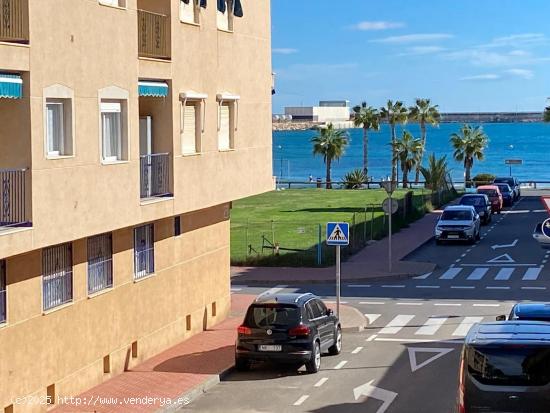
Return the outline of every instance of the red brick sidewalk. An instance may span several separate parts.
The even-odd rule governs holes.
[[[209,330],[198,334],[189,339],[146,361],[132,370],[123,373],[93,388],[78,396],[83,400],[98,400],[98,398],[116,400],[120,404],[114,405],[102,404],[97,401],[95,406],[82,406],[68,405],[54,409],[55,413],[68,412],[127,413],[157,411],[162,407],[159,400],[154,403],[131,403],[123,399],[149,397],[175,400],[195,389],[213,385],[219,381],[219,375],[234,365],[234,345],[237,327],[242,321],[243,315],[254,296],[246,295],[232,295],[231,317]]]

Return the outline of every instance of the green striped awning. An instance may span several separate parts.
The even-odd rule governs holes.
[[[146,81],[139,81],[138,86],[138,90],[139,96],[150,97],[168,97],[169,87],[166,82]]]
[[[21,99],[23,94],[22,81],[22,77],[18,74],[4,73],[0,73],[0,98],[4,98]]]

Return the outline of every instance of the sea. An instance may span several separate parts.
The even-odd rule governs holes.
[[[512,165],[512,175],[523,181],[550,181],[550,124],[542,123],[485,123],[477,125],[471,122],[472,126],[481,126],[490,140],[485,152],[485,160],[475,161],[472,173],[472,177],[479,173],[490,173],[501,176],[508,176],[510,172],[509,166],[504,163],[508,159],[519,159],[523,161],[522,165]],[[326,169],[321,156],[313,156],[311,139],[318,134],[314,129],[303,131],[273,131],[273,173],[279,180],[308,182],[310,177],[324,179]],[[464,169],[462,163],[454,160],[450,139],[451,134],[459,131],[462,125],[457,123],[444,123],[436,127],[428,126],[425,162],[428,154],[434,153],[437,157],[446,156],[453,180],[457,182],[464,180]],[[391,153],[389,125],[383,124],[378,132],[369,131],[368,159],[369,175],[376,181],[391,175]],[[350,143],[341,159],[332,164],[332,181],[340,181],[348,171],[362,167],[362,129],[348,129]],[[420,137],[420,130],[418,124],[409,124],[404,127],[398,127],[398,137],[404,128],[416,137]],[[414,172],[408,177],[414,179]]]

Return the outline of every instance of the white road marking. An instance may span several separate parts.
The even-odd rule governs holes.
[[[487,286],[486,289],[495,290],[508,290],[511,288],[508,286]]]
[[[512,243],[508,244],[497,245],[493,245],[491,248],[494,250],[504,248],[508,248],[515,247],[517,244],[519,240],[517,239],[515,239]]]
[[[412,278],[420,280],[426,279],[433,273],[431,272],[425,274],[418,276]]]
[[[385,303],[386,302],[374,301],[360,301],[359,304],[368,305],[384,305]]]
[[[372,380],[364,384],[353,389],[354,397],[355,400],[358,400],[361,396],[382,401],[382,405],[377,409],[376,413],[385,413],[390,406],[394,400],[399,394],[382,388],[377,387],[373,386],[374,380]]]
[[[382,314],[364,314],[367,319],[369,324],[373,324],[381,315]]]
[[[378,334],[374,334],[370,336],[364,341],[369,342],[374,341],[376,339],[377,335]]]
[[[463,339],[440,340],[438,339],[409,339],[393,338],[389,338],[379,337],[374,340],[376,341],[385,342],[389,342],[412,343],[431,343],[433,342],[449,344],[462,344]]]
[[[358,347],[357,347],[350,353],[353,354],[357,354],[364,348],[360,346]]]
[[[454,307],[461,306],[463,305],[460,303],[435,303],[434,306],[450,306]]]
[[[323,302],[331,304],[336,304],[336,301],[332,300],[328,300]],[[348,302],[346,301],[340,301],[340,304],[348,304]]]
[[[463,258],[468,254],[464,253],[460,256]]]
[[[538,210],[532,210],[531,212],[535,213],[539,213],[548,212],[544,209],[540,209]]]
[[[463,337],[466,336],[473,324],[481,322],[483,319],[483,317],[465,317],[461,323],[455,330],[452,335],[455,336],[459,336]]]
[[[501,268],[497,274],[494,279],[497,280],[509,280],[511,276],[514,271],[514,268],[513,268],[503,267],[505,268]]]
[[[475,286],[452,286],[449,288],[454,289],[475,289]]]
[[[528,268],[525,273],[522,279],[522,280],[531,281],[537,280],[537,279],[540,274],[541,270],[540,266],[539,268]]]
[[[486,263],[482,264],[459,264],[463,267],[477,267],[481,266],[496,267],[535,267],[539,265],[537,264],[521,264],[501,263],[496,263],[498,264],[490,263]]]
[[[340,369],[348,363],[349,362],[345,360],[340,362],[334,367],[335,370],[339,370]]]
[[[288,287],[288,285],[277,285],[277,286],[268,290],[264,291],[261,295],[272,295],[276,294],[284,289]]]
[[[292,405],[297,406],[299,406],[303,404],[309,397],[309,395],[303,395]]]
[[[496,257],[492,259],[487,261],[487,263],[505,263],[515,263],[515,260],[508,254],[503,254],[501,255]]]
[[[482,303],[476,303],[478,304],[473,304],[473,307],[500,307],[500,304],[496,304]]]
[[[443,275],[438,278],[440,279],[449,280],[453,279],[461,272],[462,268],[452,267],[454,268],[449,268]]]
[[[315,387],[320,387],[325,383],[329,380],[328,379],[327,377],[324,377],[320,379],[314,386]]]
[[[411,372],[414,372],[434,361],[443,356],[454,350],[454,348],[427,348],[413,347],[409,347],[408,352],[411,370]],[[428,353],[435,353],[435,355],[418,364],[417,362],[416,355],[417,352]]]
[[[229,291],[234,292],[242,291],[242,288],[230,288],[232,289]]]
[[[441,287],[440,286],[426,285],[420,285],[415,287],[418,288],[433,289],[437,289]]]
[[[421,302],[399,302],[395,304],[397,305],[414,306],[421,306],[424,304]]]
[[[489,268],[475,268],[471,274],[467,277],[467,280],[478,280],[482,279],[484,275],[488,272]]]
[[[405,288],[405,285],[383,285],[380,287],[385,288]]]
[[[347,284],[347,287],[352,288],[369,288],[372,286],[370,285],[353,284],[349,284],[348,286]]]
[[[548,288],[546,287],[531,287],[525,286],[527,287],[521,287],[521,289],[526,290],[545,290]]]
[[[434,335],[439,329],[445,323],[448,318],[446,317],[432,316],[425,322],[423,326],[418,329],[415,333],[415,335]]]
[[[379,331],[379,334],[396,334],[405,326],[416,316],[413,315],[398,315],[388,323],[383,329]]]

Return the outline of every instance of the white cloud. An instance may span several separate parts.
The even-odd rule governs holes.
[[[353,29],[363,31],[378,31],[382,30],[395,29],[405,27],[405,24],[401,22],[376,21],[375,21],[362,21],[350,27]]]
[[[522,78],[526,80],[530,80],[534,77],[534,73],[532,70],[524,69],[510,69],[505,72],[508,74]]]
[[[391,36],[389,37],[371,40],[371,42],[389,44],[398,44],[417,43],[442,40],[449,39],[455,37],[451,34],[445,33],[416,33],[418,34],[413,34],[397,36]]]
[[[450,60],[460,60],[465,61],[475,66],[491,67],[524,66],[549,61],[550,58],[544,57],[536,57],[530,52],[523,50],[515,50],[508,52],[498,52],[479,49],[466,49],[443,54],[443,57]]]
[[[505,47],[521,47],[535,45],[548,42],[547,38],[544,34],[540,33],[523,33],[521,34],[516,34],[500,37],[495,38],[489,43],[484,45],[478,46],[482,48]]]
[[[277,54],[281,54],[285,55],[294,54],[298,52],[298,50],[293,48],[273,48],[272,51],[272,53]]]
[[[443,52],[443,51],[447,50],[446,48],[438,46],[416,46],[414,47],[410,47],[404,52],[397,55],[400,56],[404,56],[425,55],[439,53]]]
[[[471,76],[464,77],[459,80],[466,81],[490,81],[497,80],[501,79],[501,76],[497,74],[493,73],[488,73],[490,74],[483,74]]]

